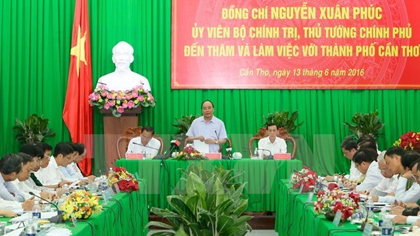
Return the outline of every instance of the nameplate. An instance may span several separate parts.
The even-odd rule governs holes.
[[[373,226],[370,224],[366,223],[365,226],[362,236],[370,236],[373,229]]]
[[[127,153],[126,155],[126,159],[143,159],[143,154],[141,153]]]
[[[209,159],[216,160],[220,160],[222,158],[221,153],[205,153],[205,156]]]
[[[278,160],[290,160],[291,158],[291,154],[289,153],[278,153],[273,155],[273,159]]]
[[[333,220],[333,224],[336,226],[338,226],[340,223],[340,221],[342,217],[342,213],[341,211],[337,211]]]
[[[312,203],[312,201],[314,193],[313,192],[309,192],[308,198],[307,201],[308,203]]]
[[[73,212],[71,215],[72,225],[72,227],[76,227],[77,223],[77,219],[74,214]]]

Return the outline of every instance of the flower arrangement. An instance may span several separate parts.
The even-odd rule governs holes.
[[[394,142],[393,146],[397,146],[401,147],[405,149],[409,149],[413,150],[415,146],[419,145],[420,143],[420,132],[416,132],[410,131],[401,136],[400,139]]]
[[[185,148],[177,154],[173,159],[180,160],[202,160],[207,158],[203,155],[203,154],[196,150],[194,148],[191,144],[187,144]]]
[[[120,91],[109,90],[106,85],[99,85],[89,96],[89,104],[92,106],[96,106],[100,109],[104,108],[106,110],[110,109],[114,117],[120,117],[125,110],[130,109],[136,108],[140,105],[144,107],[155,107],[155,102],[154,98],[150,92],[146,90],[144,90],[142,85],[136,86],[132,90]]]
[[[99,196],[94,196],[90,193],[83,190],[78,190],[73,193],[66,198],[66,200],[60,208],[63,212],[63,219],[65,220],[70,219],[72,214],[79,219],[87,219],[95,212],[99,213],[103,207],[99,203]]]
[[[316,183],[317,177],[317,173],[314,171],[308,168],[304,168],[300,171],[296,172],[294,172],[291,179],[291,183],[293,184],[292,188],[300,188],[302,185],[302,192],[307,192],[311,191],[314,187]]]
[[[129,192],[136,191],[139,189],[138,182],[125,168],[121,167],[116,167],[114,172],[109,173],[108,178],[108,183],[111,187],[115,184],[117,184],[121,192]]]
[[[359,208],[358,201],[360,200],[352,193],[347,193],[342,190],[336,188],[330,191],[319,191],[317,195],[317,200],[314,204],[314,208],[317,213],[330,214],[334,214],[338,211],[342,211],[342,216],[341,221],[344,221],[352,215],[355,210]]]

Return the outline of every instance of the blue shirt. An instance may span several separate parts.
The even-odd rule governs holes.
[[[213,115],[212,119],[208,122],[205,121],[203,116],[201,116],[193,121],[186,135],[189,137],[192,137],[203,136],[205,140],[209,138],[214,139],[227,139],[227,135],[224,123],[219,119],[214,116]],[[209,144],[209,151],[212,153],[217,153],[219,150],[219,145],[217,144]]]
[[[25,197],[23,193],[17,189],[17,188],[12,182],[8,181],[6,182],[3,178],[1,174],[0,175],[0,197],[5,200],[13,201],[24,202],[25,201]]]

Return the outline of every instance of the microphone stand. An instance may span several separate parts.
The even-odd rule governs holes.
[[[262,159],[268,160],[272,160],[273,158],[272,152],[268,149],[263,149],[257,148],[257,150],[266,151],[270,152],[269,153],[269,155]]]
[[[52,217],[48,219],[51,223],[62,223],[63,221],[63,214],[61,210],[60,210],[56,204],[37,195],[36,196],[33,192],[29,192],[29,194],[38,198],[48,203],[49,203],[54,206],[57,210],[57,216]]]

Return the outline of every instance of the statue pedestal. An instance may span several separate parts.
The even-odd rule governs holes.
[[[117,152],[117,142],[119,137],[129,128],[138,126],[139,122],[139,117],[136,115],[142,113],[143,108],[144,107],[140,106],[131,110],[127,110],[118,118],[113,116],[110,110],[101,109],[100,112],[106,115],[103,117],[104,127],[104,131],[105,153],[106,157],[105,158],[107,168],[111,167],[115,167],[116,160],[120,158]]]

